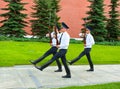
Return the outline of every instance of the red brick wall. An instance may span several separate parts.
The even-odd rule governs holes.
[[[88,0],[61,0],[60,4],[61,6],[61,11],[57,14],[61,17],[60,21],[63,22],[67,23],[69,25],[70,29],[68,32],[69,32],[71,37],[78,37],[78,35],[80,31],[81,27],[82,29],[82,25],[83,23],[82,18],[86,16],[86,11],[89,10],[87,7],[89,4],[90,3],[86,1]],[[33,2],[35,0],[24,0],[22,1],[26,2],[30,4],[25,5],[25,8],[28,10],[24,12],[28,14],[28,18],[25,20],[29,22],[30,19],[32,19],[30,16],[30,15],[32,11],[31,6],[32,8]],[[29,34],[31,34],[31,33],[30,22],[27,28],[26,26],[24,30]],[[4,4],[3,0],[0,0],[0,8],[5,7],[5,2]],[[108,4],[110,1],[111,0],[106,0],[104,1],[108,6]],[[106,11],[108,11],[108,7],[106,5],[105,7]],[[0,9],[0,14],[3,13],[2,9],[1,11]],[[0,17],[0,20],[4,19]],[[107,16],[107,13],[106,14]]]
[[[80,31],[82,23],[83,23],[81,19],[86,16],[85,12],[89,9],[87,8],[86,7],[90,4],[85,0],[61,0],[60,5],[62,6],[61,9],[62,10],[58,13],[59,17],[60,15],[61,17],[60,21],[63,21],[67,23],[70,27],[70,28],[69,32],[71,37],[78,37],[78,34]]]

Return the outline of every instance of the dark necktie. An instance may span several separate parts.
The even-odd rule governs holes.
[[[86,44],[86,38],[87,36],[86,33],[83,39],[84,40],[84,44]]]
[[[60,38],[59,45],[61,42],[61,38],[62,40],[63,33],[62,33]]]

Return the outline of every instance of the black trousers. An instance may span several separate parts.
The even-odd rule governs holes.
[[[35,63],[35,64],[41,61],[48,56],[52,54],[53,54],[53,56],[57,53],[57,49],[59,48],[56,47],[52,47],[45,53],[43,53],[45,54],[33,62]],[[58,58],[56,61],[58,68],[59,69],[61,70],[62,68],[61,64]]]
[[[41,66],[41,70],[42,70],[47,67],[56,60],[59,60],[57,59],[61,58],[63,64],[67,75],[71,75],[70,70],[67,64],[66,60],[66,56],[67,50],[65,49],[60,49],[59,52],[58,52],[52,57],[53,58],[48,61],[48,62]]]
[[[72,64],[80,59],[81,59],[81,56],[82,58],[85,54],[87,58],[91,69],[93,69],[93,65],[90,54],[91,48],[85,48],[79,55],[79,56],[72,60],[71,63]]]

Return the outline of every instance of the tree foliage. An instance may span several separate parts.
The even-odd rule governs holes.
[[[96,41],[104,41],[106,37],[107,31],[105,28],[106,27],[105,20],[106,19],[104,15],[104,10],[103,6],[104,8],[103,0],[87,0],[91,3],[90,6],[87,7],[90,9],[87,13],[88,15],[86,25],[92,28],[92,30],[93,28],[92,33]]]
[[[112,41],[110,40],[114,41],[113,40],[115,41],[116,40],[118,40],[118,36],[120,36],[120,14],[118,10],[119,5],[120,6],[119,2],[120,0],[111,0],[111,5],[109,5],[110,9],[109,14],[108,22],[107,26],[108,34],[107,36],[109,41]]]
[[[35,5],[34,5],[32,9],[35,11],[30,15],[33,17],[33,20],[31,20],[32,25],[31,26],[33,35],[35,35],[39,37],[40,38],[44,36],[45,36],[45,34],[52,30],[53,26],[55,26],[55,23],[58,22],[59,18],[56,13],[59,12],[60,8],[60,6],[58,4],[60,0],[48,0],[50,1],[46,0],[34,0]]]
[[[4,20],[0,21],[0,23],[4,24],[0,27],[0,34],[7,36],[14,37],[23,37],[25,34],[25,30],[24,32],[23,28],[28,25],[26,25],[27,23],[27,22],[23,20],[26,18],[27,14],[23,14],[21,11],[27,10],[25,8],[24,10],[24,5],[28,3],[22,3],[21,0],[3,0],[8,3],[6,6],[6,8],[2,8],[2,10],[3,10],[6,12],[0,15],[2,17],[4,17]]]

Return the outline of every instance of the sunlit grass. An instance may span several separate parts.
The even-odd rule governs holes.
[[[38,58],[47,51],[50,47],[49,43],[35,42],[23,42],[7,41],[0,41],[0,66],[6,66],[21,65],[30,64],[29,61],[29,60],[33,59],[33,60]],[[110,46],[98,45],[94,45],[91,52],[91,56],[94,63],[95,64],[120,64],[120,46]],[[67,54],[67,60],[71,60],[77,56],[79,55],[79,53],[83,51],[83,44],[70,44]],[[77,61],[75,64],[88,64],[86,57],[85,55],[84,57],[80,59],[82,60]],[[51,58],[53,56],[51,55],[41,62],[41,64],[45,62]],[[57,64],[55,63],[51,64],[53,65]]]
[[[93,85],[85,86],[75,86],[71,87],[59,88],[57,89],[120,89],[120,82],[116,83],[114,83],[102,84]]]

